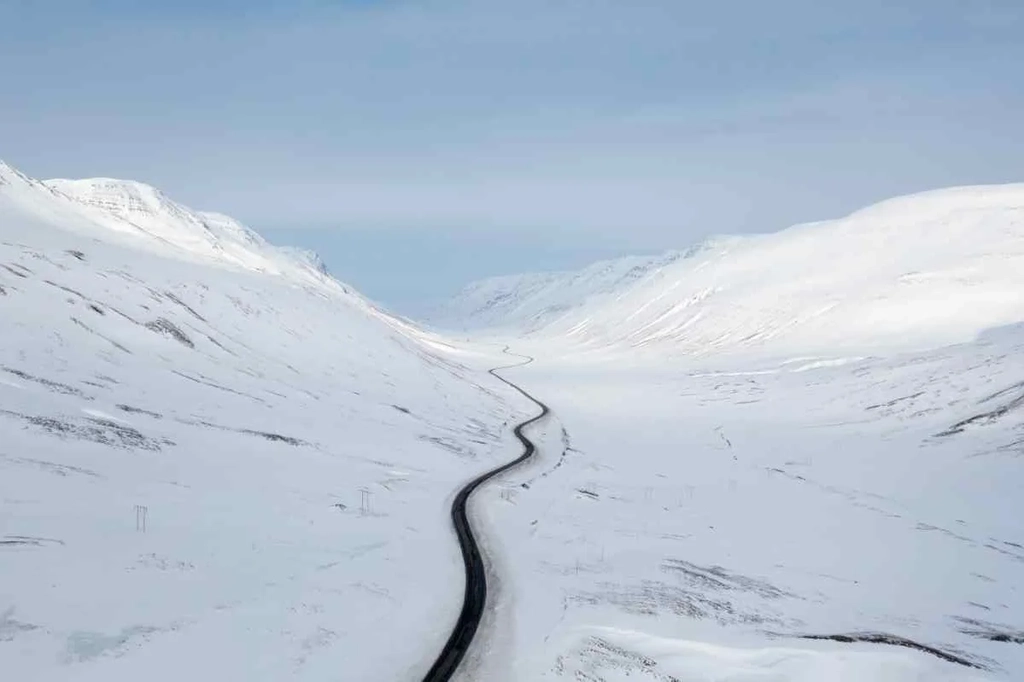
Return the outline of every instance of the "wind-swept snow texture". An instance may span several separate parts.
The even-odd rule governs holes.
[[[511,278],[475,285],[452,305],[481,338],[507,339],[514,349],[538,360],[507,375],[551,407],[552,419],[532,434],[541,454],[530,467],[482,494],[480,504],[502,581],[496,625],[481,644],[495,662],[481,679],[626,682],[1024,680],[1024,241],[1024,185],[947,190],[890,201],[837,221],[801,226],[774,235],[713,240],[688,253],[602,263],[577,273]]]
[[[5,680],[409,680],[421,677],[444,642],[461,603],[463,566],[447,519],[450,496],[462,482],[510,458],[516,449],[501,427],[527,406],[492,378],[454,362],[439,341],[393,319],[327,275],[315,259],[274,248],[230,218],[188,210],[146,185],[112,180],[38,182],[0,164],[0,676]]]
[[[776,234],[714,239],[686,252],[602,262],[578,272],[498,278],[473,284],[434,317],[435,325],[476,329],[491,328],[555,339],[577,352],[602,349],[650,350],[661,355],[692,355],[777,347],[808,352],[900,347],[910,349],[967,341],[986,327],[1018,321],[1024,314],[1024,184],[947,189],[890,200],[837,220],[797,226]]]
[[[583,363],[556,357],[508,373],[518,384],[543,397],[557,420],[535,438],[543,455],[533,467],[483,495],[488,537],[497,538],[505,615],[490,646],[519,652],[508,680],[814,680],[1024,679],[1024,374],[1024,327],[1011,327],[976,342],[927,351],[833,362],[803,358],[738,362],[724,357],[677,361],[630,358]],[[903,646],[802,640],[807,635],[897,642],[937,650],[941,657]],[[543,343],[520,346],[542,355]]]

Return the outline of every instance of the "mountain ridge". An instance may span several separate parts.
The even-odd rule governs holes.
[[[19,205],[21,209],[67,229],[77,229],[101,240],[123,242],[125,238],[168,256],[202,260],[222,266],[284,276],[299,283],[337,288],[351,294],[351,288],[331,277],[319,255],[305,249],[270,244],[259,234],[236,219],[220,212],[195,210],[173,199],[160,189],[143,182],[105,177],[39,180],[31,177],[0,159],[0,197]]]
[[[768,347],[812,352],[834,347],[923,346],[968,340],[986,328],[1024,320],[1024,228],[1024,184],[948,188],[885,200],[838,219],[799,224],[776,233],[711,238],[677,258],[674,252],[600,262],[578,271],[503,277],[470,284],[431,319],[438,326],[453,326],[500,335],[518,334],[559,340],[576,350],[645,349],[671,354],[745,351]]]

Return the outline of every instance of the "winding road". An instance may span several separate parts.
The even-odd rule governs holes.
[[[496,476],[513,468],[531,458],[536,451],[536,446],[523,433],[523,429],[549,415],[549,408],[517,385],[499,375],[497,371],[523,366],[532,362],[534,358],[527,358],[525,362],[491,369],[489,373],[518,392],[541,408],[541,413],[516,425],[513,432],[523,446],[523,452],[521,456],[472,480],[459,491],[451,506],[451,516],[463,557],[465,573],[465,592],[461,612],[449,638],[432,667],[424,678],[423,682],[448,682],[457,670],[470,646],[481,621],[486,603],[487,589],[485,566],[468,518],[467,504],[472,493],[484,483]]]

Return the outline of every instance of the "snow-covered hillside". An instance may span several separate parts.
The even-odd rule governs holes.
[[[462,481],[510,457],[514,449],[501,427],[520,408],[496,381],[453,360],[454,350],[382,312],[325,273],[313,257],[274,248],[231,218],[189,210],[144,184],[111,180],[38,182],[0,164],[0,678],[14,680],[347,679],[410,680],[423,673],[435,657],[460,606],[462,565],[449,525],[447,500]]]
[[[504,604],[493,648],[517,651],[510,680],[665,682],[672,680],[759,682],[978,680],[1024,679],[1024,402],[1024,325],[989,331],[975,343],[867,358],[836,356],[790,359],[709,357],[680,360],[643,354],[571,358],[543,338],[516,346],[540,359],[509,376],[546,401],[555,416],[539,436],[544,459],[481,500],[492,537],[500,533]],[[855,640],[859,636],[932,648],[931,655],[898,645],[803,640],[804,636]]]
[[[167,246],[212,259],[263,272],[296,274],[310,268],[320,275],[326,274],[326,269],[316,254],[268,245],[260,236],[231,217],[219,213],[194,211],[173,201],[156,188],[138,182],[104,178],[78,180],[57,179],[45,181],[45,185],[85,206],[95,208],[130,225],[141,233]]]
[[[1024,184],[947,189],[890,200],[837,220],[797,226],[775,234],[712,240],[686,253],[599,263],[580,272],[500,278],[471,285],[432,320],[441,327],[481,328],[553,338],[579,349],[650,349],[659,354],[693,354],[771,348],[808,352],[885,347],[926,347],[968,340],[985,328],[1024,318]]]
[[[463,593],[462,563],[449,524],[449,505],[460,484],[520,453],[509,428],[533,408],[484,371],[505,342],[536,361],[505,373],[552,408],[552,415],[527,431],[539,446],[533,461],[479,490],[469,509],[489,565],[489,607],[458,681],[638,682],[964,682],[1018,680],[1024,676],[1024,484],[1019,470],[1024,444],[1024,186],[948,190],[888,202],[834,222],[800,226],[775,235],[712,240],[686,252],[600,263],[579,273],[503,278],[472,287],[450,309],[484,332],[460,346],[394,318],[328,275],[316,255],[272,246],[229,217],[190,210],[144,184],[106,179],[37,182],[0,163],[0,677],[20,680],[420,680],[447,638]]]
[[[698,251],[699,247],[689,252],[669,252],[655,257],[629,256],[618,259],[598,262],[579,271],[567,272],[532,273],[490,278],[471,283],[452,300],[447,302],[430,318],[437,325],[461,329],[504,328],[529,333],[537,330],[562,314],[570,312],[588,298],[603,295],[613,295],[618,291],[627,289],[651,274]]]
[[[490,647],[517,652],[510,675],[501,679],[502,661],[487,669],[486,679],[539,680],[787,682],[1024,679],[1024,475],[1024,185],[946,190],[888,201],[840,220],[800,226],[772,235],[712,240],[688,252],[599,263],[580,272],[504,278],[474,284],[433,321],[474,331],[479,339],[502,339],[538,360],[509,376],[549,404],[554,416],[539,436],[543,460],[484,495],[484,508],[504,573],[501,619]]]

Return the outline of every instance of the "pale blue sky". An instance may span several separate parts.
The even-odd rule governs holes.
[[[1016,0],[862,0],[858,2],[621,0],[226,1],[143,3],[126,0],[0,0],[0,157],[36,176],[116,176],[151,182],[187,204],[234,215],[275,240],[317,248],[338,276],[401,310],[412,312],[475,276],[581,265],[597,256],[680,248],[712,233],[776,230],[791,223],[832,217],[887,196],[950,185],[1024,180],[1024,4]]]

